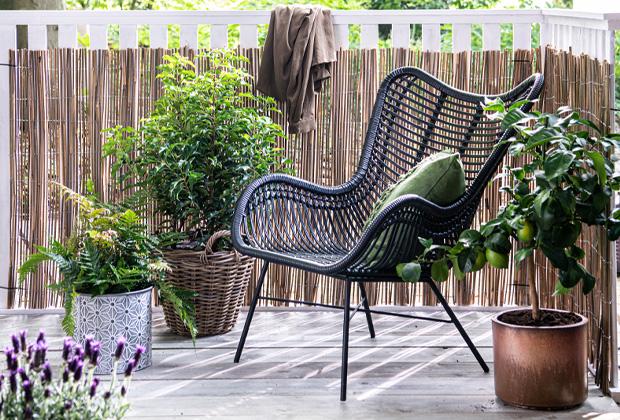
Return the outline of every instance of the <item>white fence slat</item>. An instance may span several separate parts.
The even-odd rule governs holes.
[[[168,48],[168,25],[150,25],[149,29],[150,45],[151,48]]]
[[[101,25],[89,25],[90,48],[94,50],[103,50],[108,48],[108,42],[107,35],[108,27],[105,23]]]
[[[240,24],[240,36],[239,38],[240,46],[244,48],[254,48],[258,47],[258,30],[257,25],[250,25]]]
[[[531,24],[525,23],[514,23],[513,26],[513,50],[531,50],[531,37],[532,29]]]
[[[228,25],[211,25],[211,33],[210,31],[211,39],[211,48],[215,49],[222,48],[227,48],[228,44]]]
[[[409,48],[410,42],[411,26],[408,24],[393,24],[392,27],[392,47],[397,48]]]
[[[540,23],[540,34],[539,38],[540,42],[540,47],[544,48],[548,45],[551,45],[552,41],[552,25],[544,23]]]
[[[16,49],[16,25],[1,25],[0,30],[0,65],[0,80],[0,231],[5,233],[8,237],[10,230],[11,201],[10,164],[11,160],[10,151],[11,138],[10,109],[11,100],[10,87],[10,72],[15,70],[8,66],[11,49]],[[9,277],[10,257],[10,241],[6,239],[0,242],[0,287],[0,308],[7,308],[7,290]]]
[[[180,25],[180,47],[188,47],[192,49],[196,50],[198,45],[197,29],[197,25]]]
[[[77,25],[73,24],[73,25],[69,24],[65,25],[58,25],[58,48],[77,48]]]
[[[440,24],[422,24],[422,43],[423,51],[439,52],[441,48],[441,43]]]
[[[334,34],[337,48],[345,49],[349,49],[349,24],[334,24]]]
[[[371,49],[378,48],[379,33],[378,29],[378,25],[374,24],[361,24],[361,31],[360,48],[365,49]]]
[[[120,25],[119,45],[121,49],[130,49],[137,48],[138,46],[137,29],[137,25]]]
[[[604,51],[602,55],[601,59],[607,61],[614,66],[615,60],[615,33],[612,29],[611,31],[603,31],[604,43]],[[612,84],[614,80],[615,80],[613,76],[613,69],[612,71]],[[613,88],[612,93],[613,95],[614,90]]]
[[[482,45],[482,49],[486,51],[493,51],[501,49],[501,29],[500,24],[482,24],[482,36],[483,40]]]
[[[454,52],[471,51],[471,24],[452,24],[452,51]]]
[[[570,27],[566,25],[561,25],[559,28],[559,44],[555,46],[558,47],[562,49],[563,50],[568,50],[568,49],[572,44],[572,34],[571,27]]]
[[[47,25],[42,25],[34,24],[32,25],[28,25],[28,48],[31,50],[47,50]]]

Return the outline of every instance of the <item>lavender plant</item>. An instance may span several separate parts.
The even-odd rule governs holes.
[[[5,348],[7,371],[0,375],[0,418],[15,419],[77,419],[102,420],[123,418],[129,407],[126,397],[133,371],[145,349],[141,346],[137,346],[133,359],[128,362],[122,381],[117,379],[115,365],[110,383],[104,383],[93,375],[100,355],[100,344],[91,338],[85,341],[84,346],[77,344],[70,338],[65,338],[62,350],[62,360],[59,374],[54,374],[47,358],[48,347],[43,330],[33,343],[27,344],[27,334],[25,330],[11,336],[11,344]],[[114,355],[117,364],[125,350],[125,340],[120,338]]]

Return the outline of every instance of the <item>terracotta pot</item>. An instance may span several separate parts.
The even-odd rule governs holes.
[[[580,315],[581,321],[575,324],[563,326],[541,327],[520,326],[508,324],[499,320],[501,314],[512,311],[501,312],[492,319],[494,362],[495,394],[503,401],[508,404],[521,407],[541,409],[562,409],[576,406],[584,402],[587,396],[587,318]]]

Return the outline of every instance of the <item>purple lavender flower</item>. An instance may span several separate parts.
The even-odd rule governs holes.
[[[31,343],[27,348],[27,360],[31,362],[33,351],[34,346]]]
[[[45,334],[44,330],[40,330],[36,341],[37,344],[44,343],[45,343]]]
[[[47,382],[47,383],[51,382],[52,376],[52,372],[50,364],[46,361],[43,365],[43,367],[41,373],[41,377],[43,382]]]
[[[132,376],[131,375],[136,364],[135,360],[129,360],[127,363],[124,374],[125,374],[126,377]]]
[[[69,355],[73,346],[73,340],[68,337],[64,339],[62,354],[62,356],[63,360],[68,361]]]
[[[51,390],[49,388],[45,388],[44,391],[44,398],[49,398],[51,395]]]
[[[79,344],[76,344],[74,348],[74,353],[75,357],[79,358],[80,360],[84,360],[84,351],[83,347]]]
[[[90,335],[86,337],[84,344],[84,351],[86,356],[90,358],[91,354],[92,346],[94,340],[92,336],[90,336]]]
[[[9,369],[12,370],[17,370],[19,364],[18,363],[18,359],[16,354],[15,356],[14,352],[11,356],[11,360]]]
[[[111,395],[111,392],[110,391],[106,391],[103,395],[103,398],[106,400],[110,399]]]
[[[137,366],[139,362],[142,355],[145,351],[146,350],[144,346],[138,345],[136,346],[134,357],[136,367]]]
[[[20,344],[21,346],[21,351],[24,352],[27,350],[27,330],[21,330],[19,333]]]
[[[12,334],[11,337],[11,341],[13,346],[13,350],[15,353],[19,353],[20,351],[20,342],[18,338],[15,334]]]
[[[100,344],[96,342],[95,343],[91,345],[91,348],[90,361],[93,366],[96,366],[98,362],[98,359],[100,355]]]
[[[94,397],[96,393],[97,387],[99,384],[99,380],[98,378],[94,378],[89,390],[89,395],[92,399]]]
[[[127,390],[125,386],[123,386],[125,385],[121,386],[121,396],[125,397],[125,396],[127,392]]]
[[[66,366],[65,368],[62,376],[63,382],[64,383],[68,382],[69,378],[69,370]]]
[[[64,410],[67,411],[71,410],[72,406],[72,401],[70,400],[66,400],[64,404]]]
[[[29,402],[33,400],[32,389],[32,385],[30,381],[26,380],[22,382],[22,388],[24,392],[24,397],[26,402]]]
[[[122,336],[118,338],[116,350],[115,353],[115,359],[118,360],[122,357],[123,352],[125,348],[126,343],[126,339]]]
[[[40,342],[35,345],[34,350],[34,358],[33,365],[35,369],[37,368],[45,362],[46,355],[47,349],[47,344],[44,342]]]
[[[83,365],[84,365],[83,361],[79,360],[78,360],[75,371],[74,372],[74,381],[78,382],[81,378],[83,370]]]
[[[74,372],[77,366],[79,359],[80,358],[74,357],[69,361],[68,366],[69,371]]]
[[[4,351],[4,352],[6,356],[7,369],[11,370],[12,366],[12,361],[13,351],[11,348],[7,347],[6,347]]]
[[[24,368],[20,367],[19,367],[17,371],[17,372],[20,376],[22,381],[29,381],[29,377],[28,377],[26,372]]]
[[[17,391],[17,374],[15,371],[11,371],[9,378],[11,392],[16,393]]]

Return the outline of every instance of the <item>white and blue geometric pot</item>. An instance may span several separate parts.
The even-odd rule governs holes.
[[[74,340],[83,345],[87,336],[91,336],[101,344],[100,356],[95,374],[112,374],[115,359],[114,355],[119,337],[124,337],[127,343],[122,356],[119,361],[117,372],[123,372],[128,361],[133,358],[135,350],[138,345],[144,346],[146,350],[142,355],[138,364],[134,370],[138,370],[151,366],[152,334],[151,330],[152,320],[151,303],[152,287],[138,291],[124,293],[93,296],[85,294],[80,294],[75,298],[73,312],[75,321]]]

